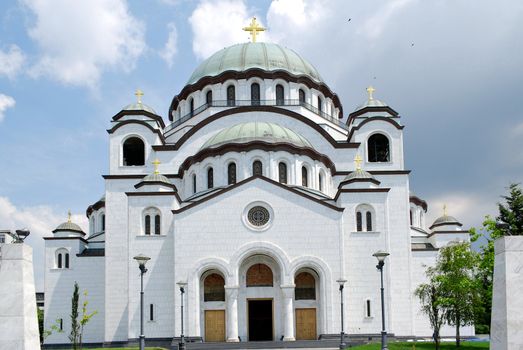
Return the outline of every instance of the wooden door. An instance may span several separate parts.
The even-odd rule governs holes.
[[[205,342],[221,342],[225,341],[225,310],[205,310]]]
[[[317,338],[316,333],[316,308],[304,308],[295,310],[296,322],[296,340],[314,340]]]

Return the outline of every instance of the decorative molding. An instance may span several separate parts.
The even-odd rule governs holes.
[[[337,201],[341,193],[388,193],[390,190],[390,188],[372,188],[370,189],[339,189],[334,198],[334,201]]]
[[[163,128],[165,128],[165,124],[162,117],[156,114],[143,110],[122,110],[115,115],[114,115],[112,119],[113,121],[117,121],[125,116],[130,115],[139,115],[146,116],[156,121]]]
[[[139,124],[144,126],[152,131],[152,132],[157,134],[160,138],[162,142],[162,144],[165,144],[165,138],[162,132],[158,129],[153,128],[150,124],[145,122],[146,121],[138,120],[126,120],[119,122],[114,126],[106,131],[110,134],[112,134],[113,133],[121,127],[128,124]]]
[[[396,129],[400,130],[404,129],[404,126],[399,124],[393,119],[389,117],[375,116],[377,117],[370,117],[366,119],[357,125],[352,127],[347,138],[347,139],[349,143],[354,133],[360,129],[361,127],[370,122],[375,121],[382,121],[387,122],[393,125]]]
[[[82,242],[87,244],[88,242],[87,240],[82,237],[43,237],[44,240],[78,240],[82,241]]]

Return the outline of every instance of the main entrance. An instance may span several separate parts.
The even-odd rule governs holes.
[[[248,300],[248,335],[249,341],[273,341],[273,299],[254,299],[252,300]]]

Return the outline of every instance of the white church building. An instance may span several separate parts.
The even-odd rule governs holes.
[[[140,272],[134,257],[140,254],[150,257],[144,277],[145,331],[146,339],[170,339],[181,336],[181,301],[178,283],[184,283],[184,335],[207,342],[316,339],[341,332],[341,318],[339,280],[344,280],[344,329],[349,336],[378,335],[381,331],[380,276],[373,253],[381,249],[389,253],[384,265],[386,329],[396,337],[432,336],[428,320],[421,312],[413,290],[425,280],[425,265],[433,264],[439,249],[454,240],[468,240],[468,233],[456,219],[445,214],[428,227],[425,218],[427,203],[410,192],[409,170],[405,168],[402,119],[393,108],[373,96],[374,89],[368,88],[367,100],[347,114],[338,97],[309,62],[290,49],[275,44],[254,42],[227,46],[201,63],[172,101],[166,119],[142,102],[142,93],[137,90],[138,102],[125,107],[112,118],[109,130],[109,173],[103,176],[106,193],[87,209],[89,233],[69,220],[55,229],[45,240],[45,329],[56,323],[64,330],[46,337],[45,344],[68,343],[70,302],[75,280],[88,293],[89,309],[98,311],[84,330],[84,342],[116,344],[136,341],[140,333]],[[461,334],[473,335],[473,327],[464,327]]]

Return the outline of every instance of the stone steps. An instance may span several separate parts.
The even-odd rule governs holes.
[[[245,342],[232,343],[222,342],[190,342],[186,343],[186,350],[212,350],[235,349],[315,349],[339,349],[339,340],[330,339],[328,340],[290,341],[292,342],[284,341],[267,341]],[[172,342],[171,347],[172,350],[178,350],[178,338]],[[351,340],[350,345],[362,344],[360,342]]]

